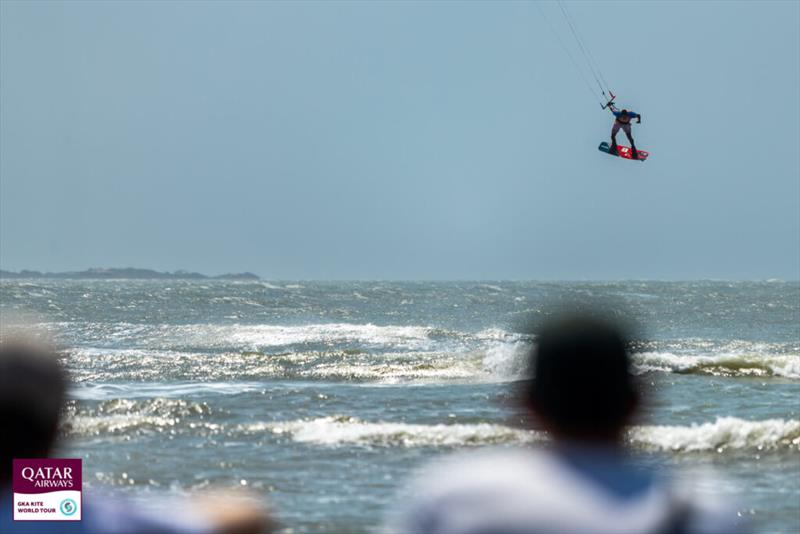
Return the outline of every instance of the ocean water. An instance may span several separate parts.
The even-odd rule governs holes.
[[[73,380],[61,454],[83,458],[86,484],[108,488],[143,502],[221,485],[244,485],[273,505],[277,518],[294,532],[363,532],[378,524],[410,473],[425,462],[456,450],[488,445],[536,445],[547,439],[541,432],[524,430],[514,401],[514,381],[522,377],[525,357],[535,339],[528,326],[545,316],[553,303],[606,301],[624,307],[642,326],[634,355],[636,373],[651,395],[640,420],[627,436],[639,463],[678,473],[713,472],[716,481],[700,489],[735,501],[736,511],[762,532],[800,531],[800,282],[672,282],[544,283],[527,282],[347,283],[8,280],[0,282],[0,310],[4,335],[19,321],[33,322],[58,342]]]

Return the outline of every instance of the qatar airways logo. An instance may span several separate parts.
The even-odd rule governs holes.
[[[58,468],[60,467],[40,467],[36,468],[30,467],[23,467],[21,471],[22,478],[31,482],[38,488],[62,488],[71,489],[75,486],[72,474],[73,469],[70,467]]]
[[[39,458],[41,459],[13,459],[13,465],[14,521],[80,521],[82,509],[81,501],[82,478],[81,459],[76,459]]]

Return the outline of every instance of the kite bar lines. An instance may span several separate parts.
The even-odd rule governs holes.
[[[599,90],[599,94],[588,79],[580,66],[546,15],[539,2],[535,2],[539,11],[571,62],[578,72],[588,89],[604,110],[613,105],[615,96],[611,91],[601,70],[590,49],[578,31],[572,16],[563,0],[556,0],[565,21],[570,30],[580,52],[584,59]]]

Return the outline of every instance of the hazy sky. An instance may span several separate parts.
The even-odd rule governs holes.
[[[568,8],[621,105],[643,113],[643,122],[633,129],[639,147],[652,153],[647,163],[623,161],[600,153],[595,147],[609,136],[611,116],[599,108],[543,18],[540,7],[567,45],[576,46],[556,3],[298,2],[145,2],[12,2],[0,1],[0,265],[3,269],[76,270],[96,266],[130,266],[215,273],[247,270],[276,279],[583,279],[800,278],[800,2],[568,2]]]

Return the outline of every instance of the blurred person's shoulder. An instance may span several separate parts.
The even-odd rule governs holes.
[[[682,524],[689,526],[682,531],[702,534],[719,534],[752,532],[752,523],[739,515],[734,498],[725,498],[719,490],[729,486],[729,482],[719,474],[708,469],[702,469],[693,468],[692,470],[684,469],[678,469],[670,473],[670,480],[668,484],[668,490],[679,511],[678,516],[683,518]]]
[[[509,534],[537,532],[611,532],[621,534],[627,532],[738,532],[729,510],[723,506],[707,507],[685,488],[680,488],[652,474],[616,469],[613,475],[625,487],[627,478],[637,478],[634,491],[617,491],[550,451],[516,448],[506,448],[454,454],[420,469],[407,489],[405,502],[389,518],[389,532],[407,533],[485,534],[491,532]]]
[[[271,532],[277,527],[267,508],[255,494],[239,491],[211,490],[183,497],[165,496],[151,502],[151,506],[132,506],[132,502],[114,497],[97,500],[90,512],[89,534],[205,534],[218,533],[259,534]]]
[[[405,501],[390,519],[389,531],[399,533],[430,533],[517,532],[523,529],[544,529],[554,518],[559,519],[559,510],[564,508],[562,483],[559,468],[549,454],[537,450],[511,449],[491,449],[455,454],[424,466],[418,470],[407,489]]]
[[[85,515],[86,533],[93,534],[207,534],[213,531],[209,523],[198,517],[193,516],[188,509],[182,506],[175,506],[171,508],[169,514],[153,510],[145,509],[132,503],[125,499],[114,496],[105,495],[101,494],[96,494],[94,500],[86,506]]]

